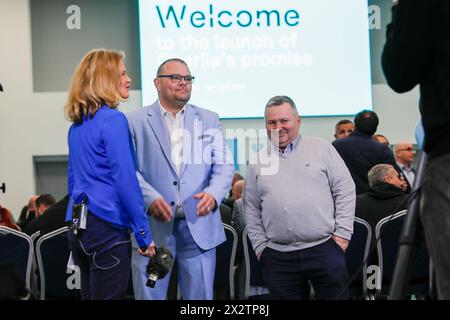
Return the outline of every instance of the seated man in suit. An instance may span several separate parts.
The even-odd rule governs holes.
[[[27,206],[23,208],[20,216],[17,222],[17,226],[23,231],[26,227],[28,223],[34,219],[35,219],[36,215],[36,209],[35,205],[36,199],[40,196],[38,195],[33,195],[29,200]]]
[[[44,213],[33,221],[36,221],[35,232],[40,230],[40,236],[42,236],[53,231],[66,226],[65,219],[67,208],[69,201],[69,197],[67,194],[65,197],[48,208]],[[30,232],[31,230],[27,230]]]
[[[36,210],[36,218],[29,222],[26,227],[24,231],[26,234],[31,235],[36,232],[40,231],[42,218],[45,214],[47,209],[53,205],[54,205],[56,201],[55,200],[53,196],[49,194],[44,194],[39,196],[36,200],[35,204]]]
[[[368,222],[372,229],[374,238],[376,224],[382,219],[397,212],[401,211],[407,208],[407,195],[402,189],[402,185],[403,181],[400,178],[399,174],[393,166],[388,164],[378,164],[369,170],[368,176],[369,188],[368,192],[357,196],[356,203],[355,215],[360,218]]]

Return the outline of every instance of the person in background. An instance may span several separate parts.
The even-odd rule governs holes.
[[[235,183],[244,179],[241,174],[240,174],[237,172],[235,172],[233,176],[231,187],[231,188],[227,197],[223,199],[222,203],[226,205],[232,209],[234,205],[234,203],[236,199],[233,195],[233,187],[235,184]]]
[[[386,164],[379,164],[370,169],[368,173],[369,188],[368,192],[357,196],[356,201],[356,210],[355,215],[369,223],[375,235],[375,226],[383,218],[407,208],[407,204],[406,200],[408,196],[402,189],[403,183],[398,172],[392,165]]]
[[[339,139],[348,137],[353,131],[354,133],[354,124],[351,120],[345,119],[341,120],[335,125],[335,133],[334,135],[335,139]]]
[[[411,190],[414,182],[415,176],[415,170],[413,164],[415,157],[415,151],[412,143],[406,142],[399,142],[394,147],[394,154],[396,161],[397,165],[401,170],[404,178],[408,185],[408,189]]]
[[[20,228],[14,223],[11,212],[6,208],[5,208],[0,205],[0,225],[3,226],[8,227],[12,229],[20,231]]]
[[[384,135],[380,134],[374,134],[372,137],[374,140],[382,144],[389,146],[390,144],[388,140]]]
[[[68,135],[69,156],[68,171],[68,180],[69,202],[65,221],[71,224],[68,236],[75,264],[81,269],[81,299],[104,300],[123,298],[127,290],[131,264],[131,250],[130,229],[133,231],[139,245],[139,253],[146,256],[154,256],[155,250],[145,213],[142,195],[137,178],[131,139],[126,118],[117,108],[119,102],[129,97],[130,80],[125,67],[123,53],[102,49],[95,49],[86,54],[74,72],[65,111],[68,119],[72,122]],[[86,229],[82,229],[76,234],[75,219],[73,219],[73,207],[84,203],[88,205]]]
[[[17,224],[21,230],[25,230],[26,227],[28,223],[34,219],[35,219],[36,215],[36,211],[35,202],[39,195],[33,195],[29,200],[25,210],[23,209],[20,216],[18,222],[17,220]]]
[[[394,156],[390,148],[377,142],[372,139],[372,135],[376,132],[379,122],[377,114],[370,110],[363,110],[356,114],[354,121],[356,130],[345,139],[337,139],[332,143],[335,148],[344,161],[351,174],[356,186],[356,194],[366,193],[369,188],[367,178],[368,171],[375,165],[384,163],[396,166]]]
[[[37,218],[45,213],[46,210],[56,202],[53,196],[49,194],[42,194],[37,198],[35,202],[36,212],[36,218]]]
[[[36,212],[36,218],[30,221],[27,225],[23,231],[27,234],[30,235],[38,231],[40,231],[40,226],[42,217],[43,217],[46,212],[46,210],[50,207],[56,202],[53,196],[49,194],[42,194],[37,198],[35,202]]]

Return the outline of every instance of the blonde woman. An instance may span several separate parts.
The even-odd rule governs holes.
[[[86,54],[74,72],[67,104],[65,109],[67,118],[72,122],[68,135],[69,154],[68,187],[70,199],[65,220],[71,225],[68,235],[75,263],[81,269],[81,299],[121,299],[126,294],[131,265],[131,253],[130,228],[133,232],[140,247],[139,254],[150,256],[154,255],[154,246],[145,213],[141,190],[137,181],[132,149],[132,143],[126,118],[123,113],[116,109],[120,101],[128,98],[131,80],[128,75],[124,63],[124,54],[104,49],[95,49]],[[73,215],[73,205],[87,204],[88,211],[85,229],[77,228]]]

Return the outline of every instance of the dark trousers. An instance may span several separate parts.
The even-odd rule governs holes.
[[[450,153],[437,158],[428,160],[424,173],[420,215],[425,234],[426,241],[434,267],[438,292],[438,299],[450,300],[450,252],[449,248],[450,244]]]
[[[114,227],[109,223],[89,214],[87,220],[87,229],[80,231],[78,239],[74,239],[73,230],[69,229],[68,234],[69,242],[74,258],[75,264],[80,268],[81,274],[81,298],[84,300],[104,300],[123,299],[127,291],[131,265],[131,242],[129,233],[127,230]]]
[[[348,284],[348,276],[345,259],[345,254],[339,246],[331,238],[327,241],[311,248],[288,252],[280,252],[267,247],[262,253],[260,259],[263,269],[263,274],[264,280],[271,294],[280,299],[308,299],[310,294],[309,284],[308,281],[310,281],[314,289],[317,299],[337,299],[342,290]],[[348,299],[348,294],[346,291],[339,299]]]

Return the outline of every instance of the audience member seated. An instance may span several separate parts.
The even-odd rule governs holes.
[[[382,219],[388,216],[403,210],[407,208],[407,197],[408,197],[402,189],[402,182],[397,171],[392,165],[386,164],[379,164],[370,169],[368,175],[368,180],[370,189],[365,193],[357,196],[355,213],[356,217],[363,219],[368,222],[372,229],[373,233],[373,238],[372,247],[375,246],[375,228],[377,223]]]
[[[20,230],[19,228],[14,222],[11,212],[7,209],[3,207],[0,204],[0,225],[3,226],[11,228],[11,229]]]
[[[47,209],[51,206],[55,204],[56,202],[55,198],[52,195],[48,194],[44,194],[42,195],[41,195],[37,198],[35,203],[36,209],[36,218],[37,218],[44,214]]]
[[[388,140],[384,135],[380,134],[376,134],[372,136],[373,139],[378,142],[382,144],[390,146],[390,144]]]
[[[237,231],[238,235],[241,235],[245,227],[245,224],[242,217],[243,204],[242,197],[242,193],[244,185],[244,180],[238,180],[232,188],[233,196],[235,199],[232,216],[231,222],[234,229]]]
[[[44,214],[35,219],[37,224],[36,228],[39,228],[35,231],[40,231],[40,236],[44,235],[60,228],[66,226],[65,219],[66,212],[69,201],[69,195],[66,195],[64,198],[57,202],[46,210]]]
[[[228,196],[223,199],[222,203],[226,205],[231,208],[233,208],[233,205],[235,200],[233,196],[232,189],[234,185],[236,182],[245,179],[239,173],[235,172],[232,181],[231,188],[229,192]]]
[[[35,202],[36,212],[36,218],[29,222],[23,231],[29,235],[31,235],[36,232],[41,230],[40,229],[42,217],[45,215],[46,210],[50,207],[55,204],[55,200],[53,196],[49,194],[43,194],[38,197]]]
[[[241,262],[243,257],[242,238],[242,233],[245,227],[245,224],[243,220],[242,214],[243,208],[242,193],[244,185],[244,180],[238,180],[234,185],[232,189],[233,195],[235,200],[232,213],[231,222],[232,227],[236,230],[238,237],[238,241],[235,265],[237,265]]]
[[[343,119],[345,120],[340,120],[335,126],[335,133],[334,135],[335,139],[339,139],[348,137],[353,131],[354,133],[354,125],[352,121],[347,119]]]
[[[36,213],[35,202],[39,195],[34,195],[29,199],[26,211],[22,210],[21,215],[18,221],[17,222],[17,226],[19,226],[21,230],[25,230],[26,227],[28,223],[36,217]]]
[[[406,193],[411,191],[414,181],[415,177],[415,169],[413,168],[413,164],[415,156],[414,148],[412,144],[407,142],[399,142],[394,147],[394,154],[397,166],[401,169],[403,176],[408,186]]]
[[[374,166],[378,164],[390,164],[396,167],[394,157],[391,149],[387,146],[379,143],[372,139],[372,135],[376,132],[379,122],[378,116],[375,112],[367,110],[363,110],[356,115],[354,120],[355,126],[355,130],[351,135],[344,139],[337,139],[332,143],[344,161],[351,174],[356,186],[356,194],[361,194],[367,192],[369,188],[367,176],[369,170]]]

